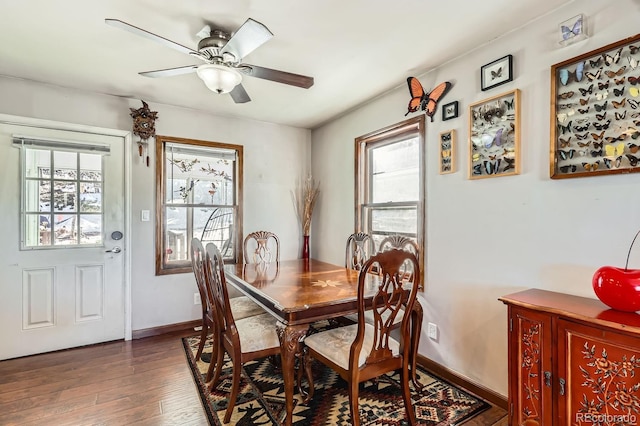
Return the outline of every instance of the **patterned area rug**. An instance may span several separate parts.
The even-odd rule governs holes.
[[[282,376],[267,358],[246,363],[241,376],[240,390],[230,424],[235,425],[280,425],[285,415],[283,383]],[[419,368],[420,381],[425,385],[421,393],[412,388],[412,398],[419,425],[438,426],[457,425],[490,407],[488,403]],[[312,401],[307,405],[303,404],[299,395],[295,393],[293,419],[295,426],[311,425],[318,426],[351,425],[346,384],[333,370],[316,361],[313,366],[315,394]],[[382,376],[377,383],[367,382],[360,385],[359,406],[362,425],[407,425],[398,374],[391,376]],[[225,364],[219,384],[209,393],[204,382],[209,363],[211,352],[211,343],[207,342],[201,360],[194,361],[200,337],[183,338],[186,355],[206,413],[211,425],[221,425],[227,405],[227,399],[231,389],[231,362],[225,357]]]

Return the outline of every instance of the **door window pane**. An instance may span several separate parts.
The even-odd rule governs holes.
[[[23,217],[22,234],[23,248],[27,248],[84,245],[101,245],[103,241],[102,211],[104,207],[102,203],[103,176],[101,155],[63,151],[29,148],[24,147],[23,152],[23,190],[22,195]]]

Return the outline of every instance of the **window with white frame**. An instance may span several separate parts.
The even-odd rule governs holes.
[[[242,167],[242,146],[211,142],[156,136],[156,197],[156,271],[158,275],[191,271],[190,242],[193,237],[199,238],[204,245],[212,241],[224,255],[225,260],[236,262],[239,258],[241,248],[239,242],[242,234],[240,201],[242,197],[241,173]]]
[[[402,235],[414,240],[420,248],[420,257],[423,258],[424,194],[425,179],[424,164],[424,115],[419,116],[360,137],[356,139],[356,231],[369,233],[374,241],[376,250],[385,237],[391,235]]]
[[[21,248],[25,249],[85,246],[99,246],[103,244],[103,210],[102,189],[104,184],[103,177],[103,155],[110,153],[107,146],[38,140],[20,137],[14,139],[14,145],[21,147],[21,173],[22,177],[21,206]]]

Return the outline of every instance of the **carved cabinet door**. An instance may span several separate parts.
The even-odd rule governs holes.
[[[640,423],[640,341],[638,337],[575,323],[562,319],[558,319],[558,376],[565,384],[558,389],[558,418],[561,425],[632,425]]]
[[[551,316],[532,311],[511,306],[509,318],[509,331],[510,394],[511,418],[510,425],[519,426],[548,426],[554,423],[552,408],[552,385],[553,381],[552,372],[552,325]]]

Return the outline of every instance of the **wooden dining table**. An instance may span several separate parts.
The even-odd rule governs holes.
[[[286,407],[285,425],[291,425],[293,408],[295,377],[295,359],[301,352],[301,344],[308,332],[310,324],[317,321],[332,319],[358,312],[357,288],[359,271],[313,259],[300,259],[268,263],[242,264],[231,264],[225,266],[226,281],[260,305],[277,319],[276,327],[281,347],[281,357]],[[411,317],[411,327],[412,341],[410,345],[411,375],[414,385],[418,387],[422,386],[417,379],[415,364],[423,314],[421,305],[416,301]],[[365,283],[372,297],[376,289],[377,275],[370,275]]]

